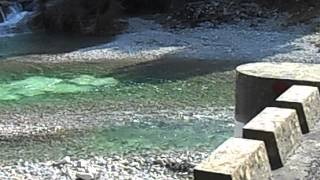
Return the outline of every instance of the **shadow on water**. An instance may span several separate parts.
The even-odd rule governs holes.
[[[145,62],[116,69],[112,75],[124,81],[129,81],[139,83],[155,83],[153,84],[161,83],[165,81],[169,81],[184,80],[197,76],[203,76],[208,74],[217,73],[234,70],[238,65],[245,63],[241,61],[215,60],[204,60],[190,59],[168,58],[164,58],[156,60]]]
[[[182,58],[161,58],[156,60],[141,62],[130,60],[110,60],[102,62],[77,62],[52,64],[38,63],[28,63],[9,60],[0,62],[0,79],[2,80],[22,79],[29,76],[43,76],[65,78],[71,78],[75,75],[84,74],[92,75],[98,77],[113,77],[122,82],[146,83],[153,84],[159,84],[168,81],[186,80],[193,77],[204,76],[210,74],[218,74],[234,70],[237,66],[249,62],[247,61],[215,60],[182,59]]]
[[[105,43],[110,41],[113,37],[109,36],[84,36],[61,34],[49,34],[42,32],[38,33],[33,33],[19,34],[12,36],[4,37],[0,37],[0,58],[25,55],[32,54],[51,54],[64,53],[74,51],[83,48],[95,46]]]
[[[163,58],[156,60],[143,62],[139,62],[132,60],[77,63],[50,64],[38,63],[26,63],[14,61],[4,61],[0,62],[0,82],[3,86],[2,93],[4,101],[10,95],[9,99],[13,99],[12,95],[19,95],[19,101],[9,101],[13,105],[19,103],[23,104],[38,103],[54,100],[56,102],[66,103],[65,99],[69,99],[79,103],[83,101],[91,100],[90,102],[107,100],[115,102],[133,102],[142,103],[151,101],[163,104],[171,103],[185,106],[204,105],[210,104],[221,105],[229,105],[233,103],[234,77],[235,74],[233,70],[240,64],[245,63],[240,61],[229,61],[186,59]],[[29,89],[21,89],[17,87],[28,85]],[[49,83],[55,83],[48,88],[42,89]]]
[[[1,111],[20,114],[24,117],[28,116],[28,108],[32,109],[37,112],[49,112],[48,116],[53,117],[53,121],[60,121],[72,117],[63,115],[70,113],[60,113],[59,108],[70,109],[79,116],[78,126],[85,126],[86,121],[96,120],[86,115],[92,112],[109,111],[115,112],[119,109],[127,111],[127,107],[132,107],[137,110],[137,116],[128,115],[129,122],[119,125],[107,115],[102,114],[105,118],[105,122],[93,130],[80,135],[76,133],[56,140],[47,139],[43,142],[26,144],[20,143],[0,145],[0,153],[3,161],[16,161],[17,157],[22,157],[26,159],[44,159],[42,160],[61,158],[67,155],[81,156],[85,157],[91,153],[98,155],[105,155],[109,153],[121,153],[129,151],[139,152],[159,149],[174,150],[211,149],[216,147],[223,141],[232,135],[233,121],[228,115],[233,112],[226,111],[208,113],[206,109],[189,110],[183,111],[189,118],[178,116],[173,108],[182,109],[186,106],[196,108],[203,106],[221,106],[230,105],[233,101],[233,73],[224,73],[232,71],[235,67],[244,62],[226,61],[213,61],[164,58],[147,62],[123,61],[110,61],[90,63],[40,64],[9,61],[0,61],[0,80],[5,84],[19,83],[26,84],[26,80],[36,76],[59,78],[63,80],[70,79],[86,74],[97,78],[112,77],[120,82],[115,86],[101,87],[101,91],[95,91],[83,93],[69,93],[62,94],[56,93],[37,95],[10,102],[1,106]],[[162,107],[170,110],[149,115],[148,111],[144,112],[148,107]],[[78,113],[83,107],[93,106],[92,110]],[[39,84],[39,78],[33,79],[32,84]],[[188,115],[190,112],[196,112],[198,116]],[[39,122],[46,121],[41,117],[37,117]],[[62,103],[61,107],[57,102]],[[98,107],[95,103],[100,103]],[[7,107],[12,105],[12,109]],[[81,119],[85,117],[85,122]],[[118,102],[120,106],[116,107]]]

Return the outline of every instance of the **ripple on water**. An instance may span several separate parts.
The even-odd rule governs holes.
[[[32,65],[26,70],[24,63],[18,71],[16,62],[0,68],[9,67],[0,72],[1,76],[0,89],[1,113],[17,114],[19,118],[28,116],[31,124],[36,121],[33,125],[46,124],[45,118],[41,119],[39,112],[43,112],[44,116],[49,116],[54,118],[48,118],[52,124],[68,121],[65,117],[78,116],[72,122],[79,123],[79,126],[89,121],[95,121],[101,117],[88,117],[86,113],[96,111],[117,111],[122,112],[132,110],[133,114],[123,114],[115,120],[107,116],[113,113],[108,112],[101,115],[105,119],[104,124],[86,132],[69,134],[58,139],[44,139],[44,141],[21,142],[10,144],[1,142],[0,147],[1,161],[14,161],[21,158],[28,160],[36,159],[45,160],[58,159],[68,156],[86,157],[92,154],[102,155],[110,153],[121,153],[146,151],[186,150],[206,148],[213,149],[226,139],[232,135],[233,123],[231,109],[220,112],[211,111],[206,107],[228,106],[232,103],[233,91],[233,74],[229,71],[235,64],[217,63],[201,61],[164,60],[125,67],[118,67],[114,70],[104,69],[110,67],[114,62],[110,64],[93,64],[94,68],[88,68],[88,64],[80,65],[64,65],[58,68],[39,68]],[[186,111],[186,116],[192,120],[186,120],[182,117],[176,117],[178,109]],[[161,112],[156,110],[150,115],[145,109],[150,108],[157,109],[158,106],[169,112]],[[84,105],[86,110],[92,107],[92,111],[81,111]],[[57,108],[72,109],[67,111],[61,111]],[[19,125],[21,119],[17,119]],[[64,116],[65,113],[71,116]],[[200,116],[193,116],[195,113]],[[7,111],[6,106],[10,106]]]
[[[184,120],[169,121],[166,119],[152,119],[126,123],[122,125],[118,125],[106,124],[106,127],[100,127],[94,130],[87,132],[78,133],[69,136],[62,139],[50,140],[43,142],[33,142],[29,143],[23,142],[13,144],[15,145],[5,144],[1,145],[0,151],[2,155],[2,160],[7,161],[16,161],[17,157],[29,160],[46,160],[59,159],[67,156],[86,157],[96,155],[106,155],[116,153],[120,154],[133,152],[137,153],[141,152],[187,150],[213,149],[225,140],[232,135],[233,127],[232,119],[228,118],[227,114],[223,117],[215,117],[225,119],[203,119],[200,121],[182,121]]]
[[[103,78],[97,78],[93,76],[85,75],[81,75],[73,79],[63,79],[53,78],[42,76],[33,76],[22,80],[14,81],[13,82],[0,84],[0,100],[18,100],[24,97],[29,97],[46,94],[53,93],[68,93],[87,92],[93,90],[98,87],[103,86],[115,86],[118,82],[117,80],[111,77]]]

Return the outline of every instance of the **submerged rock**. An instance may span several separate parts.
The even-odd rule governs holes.
[[[95,78],[94,76],[86,75],[81,75],[77,78],[75,78],[69,81],[70,82],[80,85],[84,85],[99,86],[103,86],[107,85],[108,86],[112,86],[118,84],[118,81],[115,79],[111,77],[101,78]]]
[[[105,86],[109,87],[118,84],[118,80],[111,77],[101,78],[97,78],[93,76],[85,75],[81,75],[78,77],[70,80],[66,79],[62,79],[50,77],[39,76],[35,76],[27,78],[23,80],[19,80],[6,84],[0,84],[0,100],[18,100],[24,97],[31,97],[48,93],[72,93],[87,92],[93,90],[98,87]]]

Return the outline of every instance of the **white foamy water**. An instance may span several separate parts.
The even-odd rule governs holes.
[[[0,23],[0,37],[12,36],[13,35],[17,33],[22,33],[27,32],[29,31],[25,25],[25,24],[22,23],[23,19],[30,13],[28,12],[23,10],[20,4],[16,3],[15,3],[9,7],[9,13],[5,15],[3,11],[1,11],[5,21],[2,23]]]

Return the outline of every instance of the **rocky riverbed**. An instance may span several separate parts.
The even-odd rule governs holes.
[[[59,180],[80,179],[84,180],[99,179],[126,179],[124,180],[135,179],[193,179],[192,171],[196,164],[207,157],[209,151],[203,151],[199,150],[197,151],[183,151],[161,152],[148,152],[139,154],[133,153],[122,155],[111,155],[104,157],[94,157],[87,159],[74,159],[67,156],[58,161],[52,161],[36,163],[21,160],[17,161],[15,165],[1,167],[0,176],[1,179],[55,179]]]
[[[222,121],[216,126],[221,126],[223,121],[227,121],[230,127],[226,136],[217,141],[213,137],[208,141],[204,139],[201,134],[187,134],[189,130],[185,128],[186,139],[173,138],[172,141],[177,141],[174,146],[178,146],[184,144],[189,144],[192,146],[187,148],[173,148],[169,145],[164,149],[159,149],[155,148],[162,142],[154,142],[153,146],[148,146],[139,151],[131,147],[122,142],[119,146],[126,148],[124,152],[112,153],[107,149],[103,149],[96,156],[95,148],[91,149],[85,150],[86,146],[90,146],[88,143],[84,144],[79,154],[73,153],[77,151],[72,150],[72,144],[81,143],[85,143],[85,141],[76,141],[71,142],[70,146],[62,143],[61,148],[68,150],[68,153],[60,152],[56,153],[59,144],[51,143],[47,150],[41,146],[36,148],[40,148],[41,153],[31,149],[34,154],[20,148],[28,148],[28,144],[38,143],[44,141],[50,142],[47,132],[42,135],[46,136],[37,136],[37,131],[21,128],[22,131],[13,133],[12,129],[6,127],[5,131],[1,131],[3,140],[1,144],[1,148],[2,159],[6,157],[9,159],[1,166],[0,175],[0,179],[12,179],[16,178],[29,179],[81,179],[85,180],[96,179],[192,179],[192,174],[194,166],[206,157],[212,149],[218,145],[232,133],[233,121],[231,118],[233,113],[233,108],[223,109],[219,110],[210,108],[206,110],[205,109],[190,109],[172,111],[168,110],[153,110],[150,114],[139,112],[130,111],[124,112],[113,112],[109,114],[103,114],[103,117],[108,117],[108,121],[121,124],[125,121],[149,123],[147,119],[157,119],[164,118],[167,125],[171,123],[170,121],[187,121],[193,124],[198,123],[202,123],[207,124],[201,121]],[[188,143],[188,141],[193,141],[191,136],[198,136],[202,140],[203,145],[193,148],[197,144]],[[180,136],[176,130],[167,131],[168,135]],[[48,155],[48,159],[55,159],[57,160],[41,161],[42,155]],[[52,157],[57,154],[59,158],[64,154],[72,154],[59,160],[59,159]],[[88,117],[82,119],[89,123],[93,123],[92,118]],[[84,126],[91,125],[84,122],[78,122],[77,125]],[[53,135],[56,135],[56,131],[61,129],[55,128]],[[152,133],[145,139],[152,139]],[[148,126],[150,129],[153,123],[150,121]],[[211,130],[206,136],[215,133]],[[74,119],[69,117],[61,117],[59,118]],[[98,114],[89,113],[93,117]],[[57,136],[55,141],[60,141]],[[101,157],[101,152],[106,155]],[[67,124],[74,124],[69,122],[64,122]],[[218,131],[224,131],[221,127]],[[20,141],[20,143],[15,142],[15,140]],[[84,155],[80,155],[82,150]],[[208,125],[213,126],[210,122]],[[17,129],[17,126],[12,127]],[[108,141],[107,136],[105,141]],[[60,137],[66,139],[66,137]]]
[[[182,179],[191,178],[192,168],[212,150],[233,133],[233,96],[234,74],[232,70],[237,63],[232,62],[226,63],[207,61],[174,59],[170,60],[163,59],[156,62],[147,61],[144,63],[132,61],[124,61],[120,63],[67,64],[21,63],[17,61],[2,61],[1,82],[6,89],[1,89],[7,94],[2,94],[0,105],[1,126],[0,161],[1,166],[0,175],[4,179],[18,178],[33,179],[67,179],[79,177],[86,179]],[[43,83],[49,83],[52,88],[61,82],[66,83],[72,83],[72,91],[67,91],[62,94],[51,91],[42,91]],[[104,84],[104,86],[90,86],[91,90],[75,93],[77,82],[79,87]],[[112,86],[106,85],[102,78],[113,77],[117,83]],[[7,97],[20,97],[14,100],[6,101]],[[21,91],[20,84],[29,86]],[[78,165],[83,163],[87,165]]]
[[[210,15],[233,20],[225,22],[207,21],[206,19],[197,21],[197,25],[188,28],[163,26],[164,22],[159,22],[151,17],[127,19],[128,30],[101,45],[68,52],[44,52],[28,55],[15,52],[4,52],[0,68],[1,99],[0,104],[0,179],[178,179],[192,179],[192,170],[195,164],[201,161],[216,147],[233,133],[234,69],[238,64],[254,61],[284,61],[318,63],[320,58],[318,42],[320,35],[315,29],[320,20],[314,19],[313,23],[287,26],[283,17],[278,13],[274,18],[271,11],[265,19],[246,17],[259,15],[260,9],[253,4],[244,5],[240,12],[242,18],[237,18],[237,14],[228,15],[228,11],[238,7],[234,5],[223,12],[222,4],[218,4],[216,14]],[[198,6],[205,9],[195,18],[201,18],[202,14],[212,10],[204,4]],[[197,15],[197,10],[188,7],[187,11],[191,13],[190,17],[181,17],[187,19]],[[117,83],[111,86],[105,83],[106,78],[113,78]],[[250,7],[246,12],[244,7]],[[30,88],[21,88],[22,85]],[[63,86],[63,92],[59,87]]]

